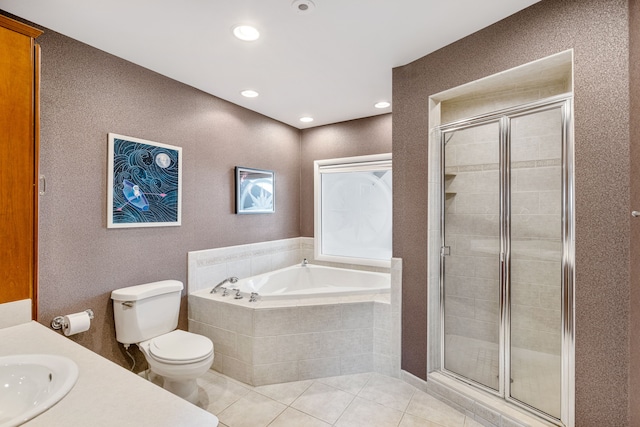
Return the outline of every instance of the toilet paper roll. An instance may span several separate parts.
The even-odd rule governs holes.
[[[78,313],[71,314],[64,316],[63,331],[65,336],[68,336],[87,331],[90,327],[90,318],[87,312],[83,311]]]

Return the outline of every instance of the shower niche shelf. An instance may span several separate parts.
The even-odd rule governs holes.
[[[450,184],[452,180],[456,177],[456,173],[446,173],[444,174],[444,178],[446,185]],[[456,192],[448,191],[445,188],[445,196],[447,199],[453,197],[457,194]]]

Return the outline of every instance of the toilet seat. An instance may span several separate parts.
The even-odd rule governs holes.
[[[150,340],[148,348],[150,356],[157,361],[169,364],[181,364],[194,363],[209,358],[213,352],[213,343],[206,337],[180,330],[175,330],[166,334],[157,337]]]

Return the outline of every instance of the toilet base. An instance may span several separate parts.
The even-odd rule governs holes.
[[[198,394],[198,388],[197,384],[196,379],[174,381],[167,378],[163,378],[163,388],[172,393],[192,403],[197,405],[199,403]]]
[[[155,359],[150,355],[149,347],[151,340],[143,342],[137,344],[145,357],[149,366],[149,371],[162,381],[153,381],[175,395],[197,405],[199,400],[198,388],[196,379],[204,374],[211,367],[214,357],[213,351],[203,359],[188,363],[178,364],[163,363]]]

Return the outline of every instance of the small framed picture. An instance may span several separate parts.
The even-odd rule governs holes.
[[[275,201],[274,197],[275,189],[275,175],[274,171],[256,169],[236,166],[235,171],[236,197],[236,214],[249,214],[274,213],[275,209]]]
[[[181,189],[182,167],[182,148],[131,137],[109,133],[108,149],[109,153],[107,201],[107,228],[118,228],[174,226],[181,226]]]

